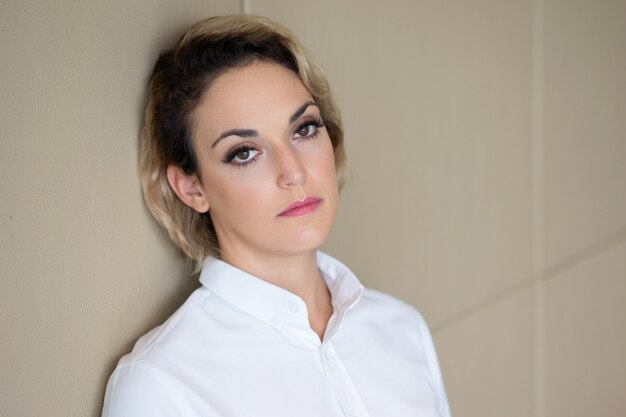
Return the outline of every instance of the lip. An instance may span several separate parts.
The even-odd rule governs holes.
[[[307,197],[301,201],[296,201],[291,204],[281,212],[277,216],[284,217],[294,217],[307,215],[317,209],[320,204],[322,200],[316,197]]]

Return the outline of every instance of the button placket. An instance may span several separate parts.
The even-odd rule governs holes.
[[[270,324],[276,327],[281,330],[284,330],[285,320],[289,318],[288,317],[289,312],[288,303],[283,303],[280,312],[275,312],[278,314],[274,314],[270,319]]]
[[[337,354],[333,345],[329,343],[325,343],[321,349],[321,359],[326,378],[334,395],[341,407],[347,417],[369,417],[369,414],[348,372],[340,358]]]

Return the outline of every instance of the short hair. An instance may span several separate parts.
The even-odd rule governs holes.
[[[322,72],[289,29],[267,18],[249,15],[232,15],[208,18],[193,25],[183,34],[173,48],[160,54],[149,81],[145,114],[140,134],[139,157],[139,175],[145,203],[156,220],[168,233],[172,241],[194,264],[197,273],[207,256],[219,257],[219,243],[209,213],[199,213],[182,202],[170,187],[166,173],[168,165],[175,165],[188,175],[200,173],[193,144],[193,112],[199,104],[203,94],[217,77],[234,68],[240,68],[254,61],[274,62],[295,72],[318,106],[333,147],[339,188],[342,184],[345,155],[343,140],[343,127],[339,110],[331,94],[327,80]]]

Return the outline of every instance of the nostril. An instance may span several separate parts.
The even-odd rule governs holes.
[[[279,180],[279,184],[284,187],[301,186],[304,182],[306,177],[303,171],[299,170],[297,171],[293,171],[289,173],[286,173],[280,176]]]

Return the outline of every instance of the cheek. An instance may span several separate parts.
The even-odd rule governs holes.
[[[311,191],[315,190],[324,194],[335,211],[338,203],[338,196],[339,192],[336,172],[334,151],[330,139],[326,138],[326,142],[321,142],[319,147],[315,148],[315,150],[309,153],[307,165],[312,188]]]
[[[334,151],[330,139],[327,139],[325,146],[321,148],[321,152],[318,156],[318,162],[319,170],[324,173],[325,180],[336,183],[336,171],[334,155]]]
[[[228,168],[224,170],[217,170],[208,176],[205,189],[212,212],[223,219],[230,218],[237,218],[243,222],[254,217],[259,208],[266,207],[270,202],[268,198],[270,194],[269,185],[267,168],[255,165],[245,168]]]

